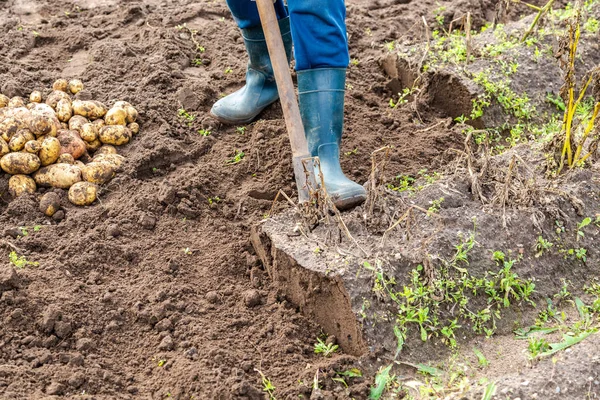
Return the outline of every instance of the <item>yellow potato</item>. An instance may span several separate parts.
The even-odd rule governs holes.
[[[92,204],[97,198],[97,194],[98,186],[92,183],[88,182],[80,182],[73,184],[69,190],[68,195],[69,201],[75,205],[82,206],[87,206]]]
[[[41,103],[42,99],[42,93],[39,91],[34,91],[30,94],[29,100],[33,103]]]
[[[71,117],[72,117],[73,111],[71,103],[71,101],[66,99],[62,99],[57,103],[56,110],[56,114],[58,118],[61,122],[68,122]]]
[[[44,167],[34,174],[33,178],[39,186],[48,186],[65,189],[69,188],[74,184],[81,181],[81,169],[76,166],[68,164],[58,163],[60,164],[55,164]]]
[[[0,135],[7,143],[12,137],[19,129],[19,125],[16,120],[12,117],[8,117],[1,121],[0,122]]]
[[[10,100],[8,97],[2,94],[0,94],[0,108],[2,108],[7,107]]]
[[[46,216],[51,217],[60,209],[60,197],[57,193],[51,192],[46,192],[42,197],[40,201],[40,212],[44,213]]]
[[[110,126],[108,125],[101,128],[99,132],[99,138],[101,142],[105,144],[118,145],[123,145],[128,143],[131,139],[132,135],[130,130],[126,126],[118,125],[114,125]]]
[[[95,154],[95,156],[98,156],[104,154],[117,154],[117,150],[114,146],[107,144],[106,144],[99,148]]]
[[[92,160],[94,162],[103,162],[107,163],[111,165],[116,169],[120,168],[123,163],[125,159],[126,158],[122,156],[117,154],[108,154],[104,153],[106,154],[96,154]]]
[[[46,100],[46,104],[50,106],[55,110],[57,105],[60,100],[65,99],[71,101],[71,98],[66,92],[58,90],[54,90],[54,91],[50,93]]]
[[[107,162],[91,162],[86,165],[82,169],[82,176],[84,181],[90,182],[98,184],[103,184],[109,182],[115,175],[115,169],[113,165]]]
[[[85,143],[80,137],[78,131],[60,131],[57,137],[61,144],[61,154],[68,153],[72,155],[74,159],[78,159],[85,153],[86,149]]]
[[[35,137],[29,130],[23,129],[17,132],[10,140],[8,144],[11,151],[16,152],[20,151],[24,148],[26,143],[30,141],[35,141]]]
[[[45,103],[34,103],[32,108],[31,111],[33,112],[37,112],[45,114],[51,116],[55,115],[55,110],[49,105]]]
[[[6,154],[10,153],[10,149],[6,141],[1,137],[0,138],[0,158]]]
[[[77,79],[70,80],[68,84],[69,90],[72,94],[76,94],[84,89],[84,85],[82,81]]]
[[[27,175],[20,175],[13,175],[9,180],[9,193],[14,197],[18,197],[25,193],[35,193],[37,188],[35,181],[31,177]]]
[[[19,96],[14,96],[16,97],[11,98],[8,104],[8,107],[16,108],[21,107],[26,107],[26,103],[24,99],[23,98]]]
[[[26,152],[34,154],[38,154],[42,148],[42,143],[36,140],[30,140],[25,144],[24,149]]]
[[[132,135],[135,135],[139,133],[139,124],[135,122],[128,124],[127,126],[130,130],[132,133]]]
[[[21,174],[28,175],[38,170],[41,166],[41,162],[37,155],[29,153],[15,152],[4,155],[0,160],[0,167],[7,173],[12,175]]]
[[[67,81],[64,79],[59,79],[55,81],[52,86],[52,89],[56,91],[60,91],[67,92],[69,86]]]
[[[127,113],[127,117],[126,122],[129,123],[127,124],[136,122],[136,121],[138,117],[138,113],[136,109],[129,103],[124,101],[119,101],[115,103],[113,107],[119,107],[125,109]]]
[[[87,142],[93,142],[98,140],[98,129],[96,125],[91,123],[87,123],[83,125],[79,131],[81,138],[82,139]]]
[[[74,130],[81,131],[82,127],[90,121],[88,119],[79,115],[76,115],[72,116],[68,123],[69,125],[69,130]]]
[[[37,136],[43,135],[47,135],[55,137],[57,136],[57,133],[60,128],[60,122],[55,115],[51,115],[43,111],[36,110],[32,110],[29,127],[30,131]]]
[[[98,130],[104,126],[106,125],[104,119],[97,119],[92,122],[97,128]]]
[[[99,149],[102,145],[102,141],[101,143],[100,140],[96,139],[96,140],[88,142],[85,142],[86,148],[88,152],[94,152]]]
[[[83,162],[79,160],[75,160],[74,164],[72,164],[82,169],[84,166],[85,168],[85,163],[83,163]]]
[[[112,107],[107,113],[104,118],[106,125],[121,125],[125,126],[127,123],[127,116],[128,116],[127,112],[124,108]]]
[[[64,153],[60,155],[57,160],[56,163],[61,164],[67,164],[74,165],[75,163],[75,158],[69,153]]]
[[[41,166],[47,166],[56,162],[56,161],[60,155],[61,145],[59,140],[55,137],[47,136],[41,143],[41,149],[39,152],[39,157],[41,161]]]
[[[30,122],[32,117],[32,111],[25,107],[17,107],[19,108],[14,108],[10,111],[12,116],[16,121],[20,129],[29,129]]]
[[[93,120],[104,117],[107,112],[107,109],[105,105],[97,101],[90,101],[74,100],[72,104],[74,115],[80,115],[89,119]]]

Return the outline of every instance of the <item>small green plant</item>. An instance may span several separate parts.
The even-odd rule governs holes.
[[[484,368],[488,366],[489,366],[489,362],[485,356],[479,349],[475,348],[473,348],[473,351],[476,356],[478,360],[478,364],[482,367]]]
[[[208,200],[209,206],[213,206],[215,204],[220,202],[222,200],[217,196],[213,197],[209,197]]]
[[[241,127],[236,127],[236,132],[241,135],[244,135],[246,132],[247,128],[243,126]]]
[[[350,61],[350,64],[353,66],[358,66],[360,62],[359,61],[358,59],[354,58]]]
[[[441,206],[444,201],[444,196],[440,198],[435,200],[430,201],[431,206],[428,208],[427,212],[427,216],[431,216],[437,213],[438,213],[441,208]]]
[[[260,370],[256,369],[254,370],[260,374],[263,388],[263,392],[267,393],[268,397],[269,395],[269,400],[276,400],[275,393],[276,388],[273,384],[270,379],[265,376]]]
[[[233,72],[232,68],[231,67],[227,67],[224,71],[224,74],[229,74]]]
[[[544,252],[548,251],[553,245],[553,243],[552,243],[547,240],[546,240],[540,235],[537,240],[536,245],[535,247],[537,252],[535,256],[536,258],[542,256]]]
[[[324,342],[319,338],[317,338],[318,342],[314,344],[314,353],[317,354],[321,354],[325,357],[329,357],[330,356],[338,350],[339,346],[331,343],[328,344]]]
[[[591,218],[587,217],[582,222],[578,223],[577,230],[577,240],[578,242],[580,238],[584,238],[585,236],[585,234],[583,230],[586,227],[591,224],[592,220]]]
[[[191,126],[193,122],[194,122],[196,117],[192,114],[188,112],[183,108],[182,108],[178,110],[178,116],[187,123],[188,126]]]
[[[199,131],[198,129],[198,134],[204,137],[209,136],[213,133],[210,130],[206,129],[200,129]]]
[[[359,154],[358,153],[358,148],[354,148],[356,149],[343,153],[346,155],[344,156],[350,156]]]
[[[166,364],[166,360],[164,359],[162,359],[157,362],[158,367],[162,367]]]
[[[192,252],[189,247],[187,248],[185,248],[182,250],[184,254],[188,255],[192,255]]]
[[[528,348],[530,359],[534,359],[540,355],[540,354],[549,350],[549,344],[545,338],[530,337],[528,343]]]
[[[234,165],[240,163],[243,159],[245,157],[245,153],[243,151],[239,150],[235,150],[232,158],[228,160],[226,160],[226,164],[230,165]]]
[[[19,269],[22,269],[28,266],[39,266],[39,262],[32,262],[27,260],[25,256],[18,256],[18,254],[14,251],[12,251],[9,255],[9,262]]]
[[[414,89],[410,88],[404,88],[402,92],[403,93],[398,93],[398,99],[395,103],[394,98],[390,99],[389,103],[390,107],[395,109],[396,108],[401,105],[406,104],[408,101],[408,97],[412,95],[414,93]]]
[[[201,57],[197,57],[192,60],[192,64],[195,66],[199,66],[203,65],[203,62]]]

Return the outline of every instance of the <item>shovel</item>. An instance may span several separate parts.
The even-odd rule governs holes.
[[[287,130],[291,144],[293,169],[300,203],[304,203],[310,200],[309,188],[317,188],[314,172],[315,158],[311,156],[309,152],[299,108],[291,76],[288,62],[274,6],[272,0],[256,0],[257,5],[266,42],[274,73]]]

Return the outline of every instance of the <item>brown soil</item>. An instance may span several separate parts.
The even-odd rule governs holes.
[[[117,100],[128,100],[140,110],[141,134],[120,152],[128,159],[123,171],[104,188],[99,202],[90,208],[71,207],[62,191],[64,214],[50,220],[38,212],[38,194],[12,200],[6,190],[8,176],[0,175],[1,317],[4,325],[0,336],[0,398],[38,399],[47,396],[94,398],[263,399],[259,370],[275,384],[278,398],[310,397],[313,378],[318,374],[330,398],[366,398],[370,379],[356,379],[348,390],[326,378],[357,363],[357,358],[341,354],[328,359],[313,354],[313,345],[321,329],[278,295],[254,253],[249,240],[250,226],[262,218],[279,188],[293,193],[290,153],[279,105],[272,106],[242,134],[233,127],[220,126],[207,115],[214,100],[242,85],[246,60],[239,34],[224,2],[149,0],[71,0],[8,0],[0,4],[0,92],[12,97],[48,88],[56,78],[82,78],[93,98],[108,103]],[[370,173],[370,152],[384,145],[395,145],[389,168],[389,175],[439,168],[446,162],[445,149],[462,146],[461,134],[431,113],[420,113],[413,109],[390,110],[386,78],[378,63],[383,43],[399,39],[423,15],[432,22],[436,1],[386,1],[348,0],[348,16],[351,56],[360,62],[349,69],[344,152],[359,151],[343,158],[343,169],[363,184]],[[451,17],[470,10],[481,22],[492,17],[493,1],[442,1]],[[40,264],[13,271],[6,255],[12,250]],[[196,39],[207,51],[197,55],[188,30],[176,28],[183,24],[198,31]],[[240,164],[225,165],[236,149],[247,154]],[[180,107],[197,116],[190,126],[178,117]],[[213,131],[205,138],[196,133],[200,128]],[[199,55],[202,65],[192,63]]]

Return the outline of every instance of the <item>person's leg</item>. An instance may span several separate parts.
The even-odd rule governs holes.
[[[276,84],[263,31],[261,25],[256,3],[250,0],[228,0],[227,3],[237,24],[241,31],[249,58],[246,76],[246,85],[239,90],[227,96],[215,103],[211,110],[211,114],[220,121],[227,124],[243,124],[248,123],[255,119],[262,110],[279,98]],[[275,6],[284,43],[289,59],[291,59],[292,40],[287,12],[282,0],[277,0]]]
[[[360,185],[345,177],[340,165],[340,147],[343,128],[346,69],[349,59],[345,20],[345,9],[344,0],[289,0],[289,6],[298,81],[299,105],[309,148],[311,155],[319,157],[327,191],[338,208],[343,209],[354,207],[366,200],[366,190]]]
[[[227,0],[227,4],[235,21],[240,29],[256,28],[261,26],[258,10],[255,1],[251,0]],[[282,0],[277,0],[274,5],[279,20],[280,19],[287,17],[287,12],[284,4]]]

